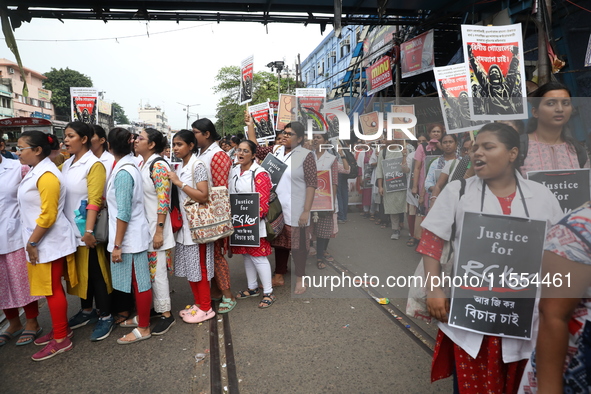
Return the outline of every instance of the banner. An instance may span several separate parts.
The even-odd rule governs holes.
[[[388,193],[407,189],[407,180],[405,175],[402,171],[402,163],[403,157],[393,159],[387,159],[382,161],[383,181],[383,186],[384,190]]]
[[[317,173],[317,185],[312,206],[311,211],[334,211],[334,194],[331,174],[331,170],[318,170]]]
[[[396,26],[389,25],[387,26],[376,26],[368,35],[363,44],[363,49],[364,57],[362,63],[362,67],[367,67],[371,61],[381,56],[385,52],[389,50],[393,47],[393,36],[396,32]]]
[[[272,191],[274,191],[280,180],[287,167],[287,165],[272,154],[272,153],[268,153],[264,160],[260,164],[269,174],[271,179],[272,185]]]
[[[372,95],[390,86],[392,86],[393,82],[392,75],[392,68],[389,56],[384,56],[372,65],[368,67],[366,71],[368,85],[367,92],[367,96]]]
[[[328,125],[328,130],[329,138],[336,137],[339,135],[339,123],[337,118],[335,114],[327,113],[325,118]],[[341,98],[327,102],[325,104],[325,111],[332,110],[336,110],[346,112],[345,103],[344,98]]]
[[[464,216],[459,246],[456,253],[449,320],[449,325],[470,331],[490,335],[526,339],[531,339],[535,301],[538,287],[542,286],[540,275],[546,225],[545,221],[501,215],[492,215],[473,212],[466,212]]]
[[[230,200],[232,223],[235,232],[230,236],[230,246],[241,246],[256,247],[260,246],[260,230],[259,226],[260,218],[260,197],[259,193],[235,193],[230,195]]]
[[[531,171],[527,173],[527,178],[534,181],[542,184],[548,188],[556,197],[562,209],[565,214],[591,200],[591,192],[590,181],[591,169],[570,169],[567,170]]]
[[[446,132],[449,134],[459,133],[476,130],[479,126],[486,122],[476,122],[471,120],[468,90],[469,92],[468,80],[466,76],[466,65],[463,63],[449,66],[439,67],[434,67],[433,70],[440,100],[441,109],[443,116]]]
[[[70,87],[71,99],[71,117],[72,121],[81,121],[88,124],[98,124],[98,88],[86,88]]]
[[[38,89],[38,99],[41,100],[49,102],[51,99],[51,91],[45,89],[39,88]]]
[[[296,97],[293,95],[281,94],[279,98],[275,130],[283,130],[285,126],[292,121],[296,120],[295,111],[295,107]]]
[[[494,120],[527,119],[525,76],[521,24],[503,26],[489,26],[461,25],[466,74],[470,82],[468,96],[474,98],[470,103],[471,116],[473,120],[483,120],[490,121]]]
[[[253,62],[254,56],[252,55],[245,59],[241,62],[240,75],[240,105],[243,105],[252,102],[253,86]]]
[[[312,127],[313,131],[327,131],[328,126],[324,117],[321,113],[324,107],[324,102],[326,95],[326,89],[322,88],[316,88],[312,89],[296,89],[297,120],[301,122],[307,130],[308,119],[312,121]]]
[[[255,128],[255,132],[257,140],[262,139],[274,139],[275,137],[273,111],[268,102],[257,104],[258,105],[249,106],[248,110],[253,120]]]
[[[411,76],[420,74],[431,70],[434,66],[434,30],[430,30],[412,39],[401,44],[400,50],[401,60],[401,75],[403,79]]]
[[[99,112],[110,116],[112,115],[112,108],[111,103],[109,103],[99,99],[98,103],[99,109],[98,107]]]

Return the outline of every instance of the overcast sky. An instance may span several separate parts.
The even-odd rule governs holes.
[[[265,65],[276,60],[285,60],[290,67],[295,64],[298,52],[302,62],[331,30],[327,29],[322,37],[319,25],[269,24],[267,35],[265,25],[253,23],[172,22],[120,21],[86,21],[33,19],[30,23],[24,23],[15,33],[24,66],[43,73],[53,68],[71,68],[92,78],[95,87],[106,92],[105,101],[115,101],[122,105],[131,121],[138,118],[137,111],[141,103],[162,107],[168,116],[170,125],[175,129],[185,128],[187,114],[177,102],[188,104],[201,104],[190,108],[190,113],[198,113],[200,117],[213,118],[219,97],[213,93],[214,79],[219,69],[224,66],[240,65],[241,60],[254,53],[254,71],[269,70]],[[4,40],[0,40],[0,56],[15,61]],[[190,123],[197,117],[192,114]],[[123,38],[136,35],[140,37]]]

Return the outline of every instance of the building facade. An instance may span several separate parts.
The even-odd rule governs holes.
[[[145,127],[150,127],[155,129],[161,132],[165,135],[168,135],[170,132],[170,127],[168,123],[168,119],[163,110],[159,106],[153,107],[149,105],[144,105],[138,109],[138,113],[139,123],[145,124]]]

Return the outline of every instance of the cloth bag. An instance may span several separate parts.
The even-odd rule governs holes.
[[[280,234],[284,227],[284,218],[281,204],[276,194],[273,191],[270,196],[269,210],[267,214],[265,223],[267,235],[266,237],[268,241],[272,241]]]
[[[209,197],[206,203],[201,204],[187,197],[183,203],[187,218],[189,227],[193,241],[200,244],[209,243],[224,238],[229,237],[234,231],[231,218],[229,192],[226,186],[212,187],[208,179]],[[193,187],[196,188],[194,176],[194,165],[192,171],[193,183]]]

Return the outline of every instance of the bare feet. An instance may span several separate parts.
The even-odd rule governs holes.
[[[299,277],[296,280],[295,291],[294,289],[294,294],[299,295],[300,295],[306,292],[307,288],[303,286],[302,279],[303,278]]]
[[[272,279],[272,286],[274,287],[278,286],[282,286],[285,284],[284,279],[284,275],[280,274],[274,274],[273,278]]]

